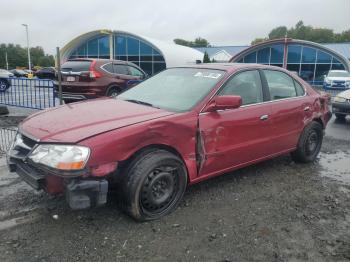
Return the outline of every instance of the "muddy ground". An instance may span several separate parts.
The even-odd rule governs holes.
[[[42,192],[35,192],[15,175],[7,172],[4,158],[0,158],[0,261],[7,261],[321,261],[350,261],[350,142],[326,137],[319,157],[314,164],[295,164],[288,155],[218,177],[189,188],[180,207],[173,213],[158,221],[142,223],[137,223],[118,210],[114,194],[109,195],[109,204],[102,208],[79,211],[71,211],[65,203],[63,198],[49,196]]]

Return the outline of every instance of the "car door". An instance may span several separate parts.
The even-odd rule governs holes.
[[[295,147],[297,144],[300,134],[304,127],[305,119],[311,117],[312,113],[312,105],[306,95],[305,97],[305,91],[299,83],[286,73],[278,70],[263,70],[263,72],[267,82],[269,94],[271,101],[271,115],[273,126],[273,139],[276,151],[281,152],[289,150]]]
[[[199,116],[199,137],[204,156],[204,160],[200,168],[199,175],[207,175],[243,165],[253,161],[264,157],[273,153],[273,148],[270,141],[271,133],[271,125],[269,116],[271,112],[270,103],[263,103],[265,99],[260,74],[258,70],[250,70],[235,74],[227,81],[217,95],[238,95],[242,97],[242,105],[240,108],[213,112],[202,112]]]

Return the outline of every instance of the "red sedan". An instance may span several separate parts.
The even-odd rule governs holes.
[[[328,96],[313,89],[300,78],[281,68],[254,64],[204,64],[187,67],[167,69],[114,98],[104,98],[61,106],[32,115],[20,124],[18,133],[8,156],[9,167],[35,188],[43,189],[52,194],[65,193],[69,205],[75,209],[106,204],[108,190],[112,184],[116,184],[124,210],[136,220],[156,219],[173,211],[178,205],[188,185],[246,166],[288,153],[298,162],[313,162],[320,151],[325,127],[331,116],[328,104]]]

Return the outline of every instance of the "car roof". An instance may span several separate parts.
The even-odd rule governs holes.
[[[132,63],[127,61],[121,60],[117,60],[105,59],[89,58],[75,58],[73,59],[69,59],[66,61],[95,61],[101,63],[112,62],[116,62],[125,64],[129,64]]]
[[[197,68],[206,69],[221,70],[229,72],[231,72],[243,69],[271,69],[283,71],[288,71],[280,67],[276,66],[265,65],[252,63],[204,63],[202,64],[197,64],[172,67],[175,68]]]

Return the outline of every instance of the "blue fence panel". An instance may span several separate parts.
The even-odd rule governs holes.
[[[56,94],[55,96],[54,84],[53,80],[45,79],[40,79],[32,78],[34,79],[20,78],[11,78],[10,81],[11,85],[6,91],[0,92],[0,103],[5,105],[21,107],[37,109],[43,109],[53,107],[57,104],[55,100]]]

